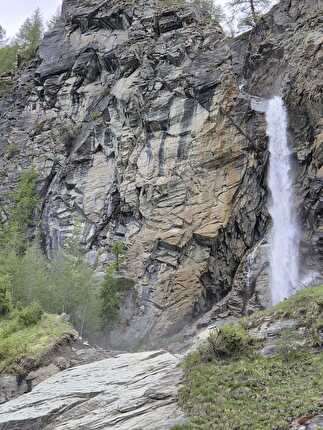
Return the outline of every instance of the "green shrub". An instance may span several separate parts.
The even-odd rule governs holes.
[[[43,314],[43,310],[39,304],[37,303],[32,303],[32,304],[20,310],[18,314],[18,322],[23,326],[28,327],[37,324],[41,319]]]
[[[202,353],[206,359],[215,358],[219,359],[228,358],[241,354],[246,351],[251,344],[252,340],[245,329],[240,324],[236,323],[237,324],[229,324],[217,329],[213,330],[210,335],[207,341],[207,345],[206,349]]]

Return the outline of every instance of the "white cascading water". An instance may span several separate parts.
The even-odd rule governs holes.
[[[288,129],[288,116],[282,98],[278,97],[274,97],[269,102],[266,110],[267,130],[269,141],[270,162],[268,182],[269,188],[271,192],[271,200],[269,206],[269,210],[273,223],[271,235],[270,258],[271,284],[272,300],[274,304],[278,303],[289,296],[297,289],[299,272],[298,266],[299,246],[299,238],[296,215],[294,207],[293,188],[293,178],[291,164],[291,153],[288,146],[287,127]]]

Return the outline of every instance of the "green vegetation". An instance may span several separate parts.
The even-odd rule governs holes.
[[[8,79],[1,79],[0,82],[0,97],[7,95],[12,87],[13,87],[13,82]]]
[[[124,251],[124,244],[120,242],[113,243],[112,249],[116,259],[108,268],[104,281],[100,284],[95,272],[95,268],[90,265],[80,244],[82,239],[83,227],[82,223],[77,220],[74,224],[74,229],[70,237],[66,238],[64,247],[53,254],[49,260],[44,256],[34,237],[33,231],[37,225],[37,208],[39,200],[37,194],[37,173],[33,168],[23,171],[18,181],[16,189],[8,195],[9,204],[5,210],[6,220],[0,227],[0,316],[11,319],[18,308],[20,313],[18,320],[26,324],[39,316],[42,309],[51,314],[67,313],[72,323],[82,336],[95,335],[102,327],[102,323],[110,324],[118,319],[120,304],[120,295],[125,285],[129,286],[124,279],[119,279],[118,274]]]
[[[39,8],[37,8],[29,18],[27,18],[20,28],[16,37],[16,43],[21,47],[22,55],[26,60],[33,58],[35,54],[41,40],[43,34],[44,28],[43,22]]]
[[[5,41],[5,31],[0,25],[0,76],[8,74],[15,70],[18,61],[18,66],[23,63],[32,59],[35,55],[42,37],[44,29],[42,18],[39,9],[36,9],[31,16],[25,20],[13,41]],[[0,90],[0,97],[5,93]]]
[[[312,346],[322,346],[322,337],[318,336],[323,327],[323,286],[303,290],[290,299],[267,311],[257,313],[238,324],[227,325],[214,332],[209,339],[207,344],[188,356],[183,364],[185,376],[183,386],[180,393],[180,402],[190,419],[188,423],[182,426],[176,426],[173,430],[207,430],[211,429],[232,430],[288,430],[292,420],[303,415],[322,411],[323,373],[323,354],[313,353]],[[258,326],[265,322],[276,321],[287,317],[296,319],[297,327],[283,331],[277,343],[276,354],[270,357],[260,356],[261,341],[252,339],[246,329]],[[298,326],[305,328],[305,336],[298,333]]]
[[[0,47],[0,76],[8,73],[14,70],[16,65],[17,57],[17,53],[19,48],[17,44],[13,43],[15,44],[12,44]],[[3,91],[0,92],[3,93]]]
[[[240,324],[236,323],[237,324],[226,325],[218,330],[213,330],[208,339],[206,346],[200,352],[204,359],[211,359],[215,357],[219,359],[234,357],[249,350],[254,343],[253,339],[248,334],[247,330]]]
[[[26,248],[28,240],[28,229],[32,224],[32,218],[38,202],[38,199],[36,191],[37,173],[34,169],[29,169],[22,172],[18,182],[17,188],[9,195],[10,205],[8,212],[8,222],[4,225],[0,226],[0,243],[2,248],[7,248],[6,252],[13,252],[13,249],[19,253],[22,253]],[[1,264],[1,255],[0,257],[0,266]]]
[[[65,333],[71,332],[71,326],[65,322],[59,316],[43,314],[38,305],[33,305],[21,311],[14,311],[9,318],[0,318],[0,372],[7,371],[18,365],[19,361],[22,357],[27,356],[36,359],[52,344],[61,336]],[[36,311],[35,316],[31,315]]]
[[[117,241],[119,242],[115,242],[112,246],[112,251],[115,256],[116,260],[115,265],[116,263],[116,270],[119,271],[121,262],[123,258],[123,256],[125,252],[125,247],[123,242]]]
[[[120,300],[122,292],[128,285],[125,280],[118,277],[118,273],[120,269],[120,265],[125,251],[124,243],[120,242],[115,242],[112,247],[112,250],[116,258],[115,262],[109,265],[106,271],[105,277],[101,285],[100,295],[101,301],[101,317],[104,325],[112,326],[119,318]]]
[[[323,328],[323,286],[318,286],[316,287],[303,289],[287,300],[282,302],[274,307],[265,311],[256,313],[250,317],[245,322],[245,327],[250,328],[261,325],[264,321],[275,321],[281,319],[288,318],[296,320],[299,326],[306,328],[307,342],[313,346],[320,346],[321,342],[319,333]]]
[[[46,312],[59,314],[64,313],[69,315],[72,323],[82,336],[91,334],[99,330],[101,324],[100,313],[101,308],[99,290],[94,270],[86,261],[83,255],[77,257],[60,250],[50,261],[44,256],[36,243],[32,243],[21,255],[13,249],[5,254],[0,253],[0,291],[3,291],[3,310],[8,309],[8,299],[12,308],[28,306],[36,300]]]
[[[95,315],[99,316],[99,310],[93,313],[93,308],[101,308],[95,301],[99,293],[91,294],[95,291],[94,270],[85,262],[84,257],[69,249],[69,253],[59,252],[50,262],[45,258],[36,243],[32,243],[33,238],[30,232],[33,222],[38,200],[36,189],[37,179],[37,172],[33,169],[29,169],[22,172],[16,188],[8,197],[10,202],[7,211],[7,221],[1,226],[0,233],[0,315],[7,315],[19,308],[29,307],[35,300],[49,313],[68,313],[75,325],[82,333],[86,329],[90,330],[99,325],[95,320]],[[22,308],[21,318],[29,319],[31,315],[25,314]],[[75,246],[72,239],[68,246]],[[32,308],[36,315],[36,309]]]
[[[101,312],[102,320],[104,325],[113,325],[117,320],[119,315],[120,299],[120,289],[118,280],[115,275],[116,266],[112,263],[108,268],[105,275],[101,288],[100,295],[102,303],[101,308]]]

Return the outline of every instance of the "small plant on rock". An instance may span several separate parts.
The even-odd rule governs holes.
[[[229,324],[219,328],[213,330],[208,339],[206,349],[202,355],[209,360],[213,358],[222,359],[233,357],[246,351],[251,344],[252,340],[245,329],[239,324]]]
[[[43,310],[39,304],[38,303],[34,303],[20,310],[18,314],[18,320],[21,325],[27,327],[29,327],[38,323],[41,319],[43,314]]]

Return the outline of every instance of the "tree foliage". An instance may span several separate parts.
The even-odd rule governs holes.
[[[120,301],[121,295],[124,285],[124,280],[118,276],[120,267],[125,251],[125,246],[123,242],[117,241],[112,246],[112,251],[115,257],[115,261],[108,266],[104,279],[101,285],[100,293],[101,303],[101,317],[104,324],[105,325],[111,326],[118,320],[120,308]]]
[[[0,75],[7,74],[13,71],[17,64],[17,59],[21,59],[18,62],[22,62],[27,61],[34,57],[42,37],[44,30],[43,20],[39,9],[36,9],[31,16],[27,18],[20,28],[14,40],[10,42],[6,41],[5,37],[6,33],[3,27],[0,25]]]
[[[36,192],[37,172],[33,169],[28,169],[23,171],[20,177],[16,188],[9,196],[10,202],[8,212],[8,221],[0,227],[0,244],[4,248],[8,248],[10,251],[14,249],[16,252],[21,253],[26,249],[28,241],[28,229],[31,225],[33,217],[38,201],[38,197]]]
[[[65,248],[57,251],[50,260],[45,257],[36,241],[32,242],[28,234],[28,229],[33,223],[34,213],[38,200],[36,190],[37,173],[32,169],[22,172],[16,188],[10,195],[10,202],[7,221],[2,225],[0,233],[1,244],[0,253],[0,314],[5,315],[13,308],[24,308],[35,302],[39,303],[46,312],[59,314],[64,313],[69,315],[74,325],[81,334],[93,332],[100,328],[100,291],[94,269],[88,263],[79,245],[81,227],[77,222],[73,233],[66,243]]]
[[[116,275],[116,264],[112,263],[108,268],[105,275],[104,279],[101,285],[100,293],[101,303],[101,317],[104,325],[112,326],[117,320],[119,315],[120,305],[120,282]]]
[[[43,34],[44,28],[42,17],[38,7],[31,16],[25,20],[21,27],[16,36],[16,43],[22,47],[24,55],[26,59],[32,58],[35,54]]]

